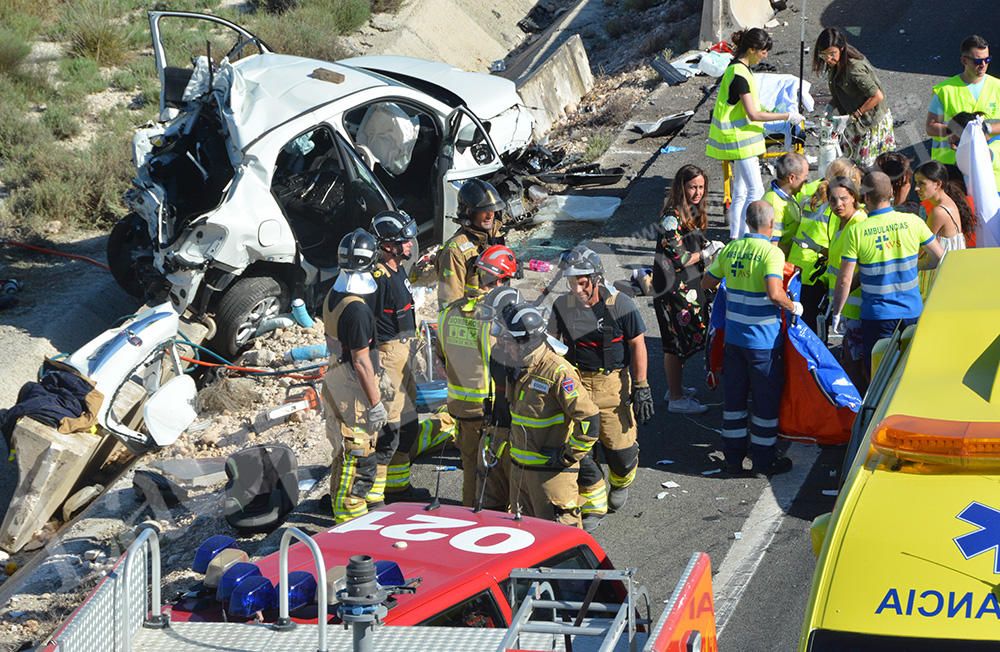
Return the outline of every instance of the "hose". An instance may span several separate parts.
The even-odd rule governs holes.
[[[59,256],[82,261],[101,268],[110,272],[109,266],[95,259],[82,255],[69,253],[16,241],[10,240],[1,240],[0,244],[10,245],[45,254]]]
[[[276,376],[283,376],[301,380],[316,380],[322,377],[322,373],[314,374],[302,374],[297,372],[319,369],[328,366],[324,364],[311,365],[290,370],[270,370],[248,367],[243,367],[236,365],[214,363],[200,360],[186,356],[180,356],[181,360],[189,363],[211,368],[223,368],[242,373],[247,374],[251,377]]]

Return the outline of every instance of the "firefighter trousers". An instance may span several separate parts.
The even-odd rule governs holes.
[[[582,382],[600,411],[600,423],[599,442],[609,469],[608,479],[613,489],[629,487],[634,480],[638,464],[639,449],[637,442],[638,429],[631,408],[631,382],[628,369],[624,368],[606,373],[599,371],[581,371]],[[584,461],[580,476],[580,491],[583,513],[600,515],[607,512],[607,488],[599,467],[593,459],[592,452],[590,463]],[[588,464],[597,469],[596,478],[592,470],[587,468]]]
[[[564,469],[556,469],[549,467],[531,467],[513,463],[511,483],[516,493],[516,503],[523,514],[582,528],[582,524],[578,485],[579,463]]]
[[[478,461],[477,501],[482,494],[482,509],[508,511],[513,500],[511,493],[511,460],[509,450],[510,429],[498,426],[488,426],[485,435],[481,438]]]
[[[457,440],[463,471],[462,496],[462,505],[469,507],[474,506],[477,497],[477,480],[480,452],[480,442],[484,420],[482,416],[470,418],[457,418]]]
[[[334,519],[338,524],[367,513],[367,504],[365,498],[374,484],[376,472],[375,447],[375,433],[369,432],[367,421],[367,399],[350,363],[338,363],[330,367],[324,378],[323,387],[323,398],[326,405],[326,434],[332,446],[330,493]]]
[[[378,344],[379,361],[382,372],[382,387],[387,388],[383,399],[388,415],[387,424],[379,434],[376,443],[376,474],[372,489],[365,498],[368,503],[376,504],[384,501],[389,466],[399,447],[403,428],[416,428],[415,387],[411,364],[412,356],[412,339],[394,339]]]
[[[386,493],[390,495],[407,491],[410,487],[411,477],[412,461],[425,453],[436,450],[455,438],[456,428],[455,419],[443,410],[433,414],[418,423],[414,422],[404,423],[401,428],[399,445],[391,460],[387,470]]]

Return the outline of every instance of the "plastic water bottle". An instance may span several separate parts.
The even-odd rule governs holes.
[[[297,323],[304,328],[311,328],[314,324],[313,320],[305,306],[303,299],[297,298],[291,302],[291,313],[296,323]]]
[[[548,272],[552,269],[552,265],[548,262],[543,260],[531,259],[528,263],[528,269],[532,271],[541,272]]]

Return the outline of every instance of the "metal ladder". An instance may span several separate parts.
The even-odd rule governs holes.
[[[616,649],[624,631],[628,632],[628,647],[633,652],[638,651],[637,626],[651,624],[651,610],[648,592],[634,581],[635,569],[516,569],[511,572],[510,603],[514,605],[517,581],[530,581],[531,585],[527,594],[513,616],[511,624],[497,651],[502,652],[516,647],[521,633],[534,633],[563,635],[567,652],[573,652],[573,637],[592,637],[600,652],[609,652]],[[552,581],[590,581],[587,593],[583,601],[556,600],[552,585]],[[599,585],[605,581],[617,581],[625,585],[627,596],[622,604],[594,602]],[[536,610],[551,610],[552,621],[531,619]],[[646,618],[638,618],[640,597],[645,604]],[[598,617],[601,622],[593,622]]]

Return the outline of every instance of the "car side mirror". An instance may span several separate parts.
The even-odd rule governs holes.
[[[828,512],[817,516],[812,522],[810,529],[810,538],[814,557],[818,558],[827,534],[830,521],[832,514]]]

